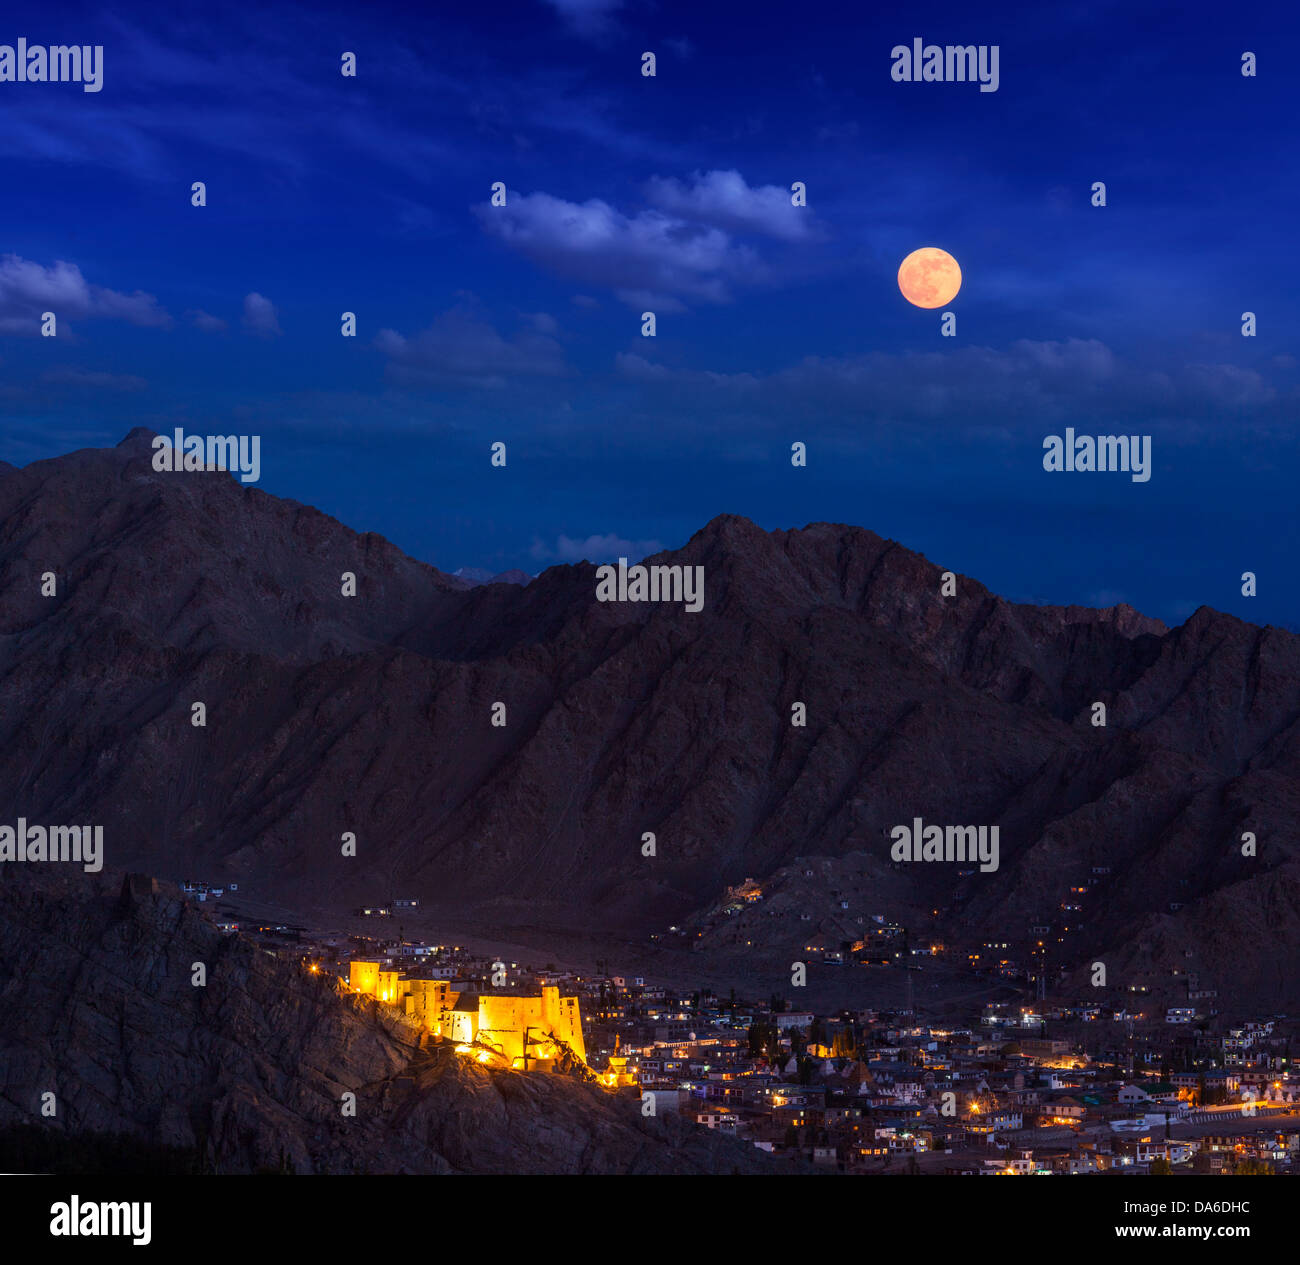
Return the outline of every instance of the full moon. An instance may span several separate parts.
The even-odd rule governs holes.
[[[957,294],[961,285],[961,270],[954,257],[938,247],[925,247],[913,251],[903,260],[898,272],[898,284],[903,296],[915,306],[930,309],[949,304]]]

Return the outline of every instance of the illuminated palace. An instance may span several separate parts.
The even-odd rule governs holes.
[[[454,992],[446,980],[406,978],[374,961],[350,961],[348,988],[404,1011],[406,1015],[442,1039],[455,1042],[461,1052],[474,1054],[484,1063],[498,1059],[510,1068],[548,1070],[566,1062],[566,1054],[582,1065],[587,1061],[577,997],[560,997],[558,987],[543,985],[540,996],[489,996]]]

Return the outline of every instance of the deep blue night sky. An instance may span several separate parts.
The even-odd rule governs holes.
[[[262,435],[263,490],[310,503],[441,567],[526,568],[677,547],[716,513],[741,513],[770,529],[826,520],[866,525],[1017,600],[1130,604],[1173,623],[1204,603],[1259,621],[1299,626],[1297,507],[1297,66],[1300,20],[1288,5],[1108,3],[878,6],[537,1],[479,6],[5,6],[0,42],[103,44],[104,88],[0,82],[0,457],[16,464],[117,441],[133,426]],[[1042,440],[1065,429],[1153,436],[1154,475],[1044,473]],[[1000,85],[894,83],[889,50],[912,41],[1000,46]],[[902,256],[925,244],[950,250],[964,269],[955,338],[940,338],[938,314],[905,303],[894,278]],[[36,336],[45,309],[60,313],[58,338]],[[489,467],[491,441],[509,444],[508,469]],[[1244,570],[1259,573],[1259,597],[1239,596]],[[808,468],[790,467],[793,440],[809,444]],[[487,206],[494,180],[510,190],[506,209]],[[807,183],[808,208],[788,206],[793,181]],[[359,337],[339,337],[343,311],[357,313]],[[658,313],[658,337],[640,337],[644,309]],[[1092,181],[1106,181],[1108,206],[1090,206]],[[339,75],[342,52],[357,53],[357,78]],[[208,206],[189,205],[194,180],[207,182]],[[1242,312],[1257,313],[1258,336],[1241,337]],[[1245,50],[1259,55],[1258,77],[1241,76]],[[656,78],[640,75],[644,50],[658,57]]]

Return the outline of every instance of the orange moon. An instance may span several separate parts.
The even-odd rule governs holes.
[[[925,247],[913,251],[903,260],[898,272],[898,282],[901,293],[913,305],[930,310],[950,303],[959,291],[962,279],[960,267],[954,257],[938,247]]]

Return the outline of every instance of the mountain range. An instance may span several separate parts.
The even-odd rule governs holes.
[[[1300,949],[1300,637],[1204,608],[1173,629],[1124,605],[1104,609],[1012,604],[962,575],[946,597],[943,566],[860,527],[823,523],[771,533],[733,514],[714,518],[681,547],[645,562],[703,568],[705,605],[597,601],[593,564],[557,566],[526,582],[472,584],[407,556],[386,540],[218,473],[155,473],[148,430],[136,429],[114,449],[88,449],[0,473],[0,787],[10,820],[103,824],[107,864],[163,877],[225,879],[288,905],[341,910],[397,894],[486,926],[640,933],[698,915],[743,877],[765,882],[820,858],[839,868],[833,890],[850,889],[846,937],[872,913],[873,892],[955,940],[1023,936],[1049,924],[1055,967],[1069,972],[1100,957],[1120,973],[1196,974],[1247,1004],[1288,1005],[1300,992],[1293,964]],[[890,860],[891,828],[913,822],[998,826],[1001,858],[994,873]]]

